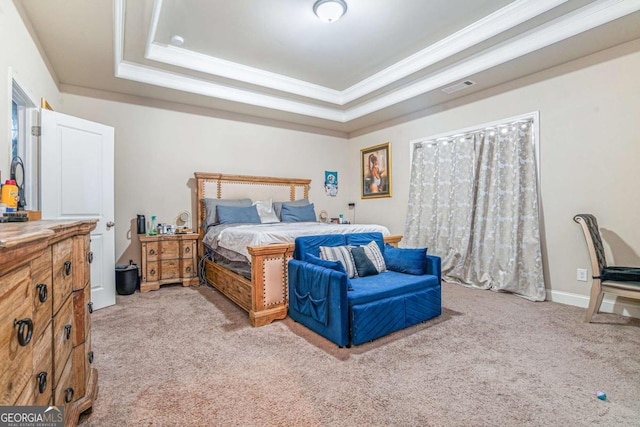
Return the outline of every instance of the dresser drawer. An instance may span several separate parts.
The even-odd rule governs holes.
[[[72,291],[74,276],[73,271],[74,267],[73,262],[73,239],[67,239],[53,245],[52,249],[53,267],[53,314],[57,313],[60,308]]]
[[[55,357],[53,363],[54,371],[53,387],[56,388],[72,349],[73,345],[73,311],[72,298],[68,298],[58,313],[53,319],[53,341]]]
[[[72,293],[74,309],[73,310],[74,321],[73,330],[73,345],[74,347],[84,342],[86,332],[90,327],[89,319],[90,303],[90,291],[91,287],[88,283],[84,289],[78,290]]]
[[[73,363],[72,367],[74,379],[74,392],[79,396],[83,396],[86,391],[86,384],[88,377],[86,374],[86,365],[89,364],[87,360],[85,348],[85,343],[84,343],[74,347],[72,355]]]
[[[73,273],[72,292],[83,288],[86,282],[90,276],[85,274],[88,263],[87,253],[85,253],[86,237],[84,236],[77,236],[73,238],[73,252],[72,256],[73,268]]]
[[[83,247],[81,252],[82,256],[85,260],[84,265],[84,282],[83,286],[90,282],[91,270],[91,263],[93,260],[93,254],[90,249],[91,242],[90,235],[85,236],[81,237],[83,243]]]
[[[51,248],[47,248],[41,256],[32,261],[31,268],[33,303],[34,333],[35,338],[39,337],[43,332],[51,321],[52,313],[53,288],[52,285],[52,264],[51,266],[52,257]]]
[[[18,398],[31,377],[33,341],[32,296],[30,269],[28,264],[14,271],[0,277],[0,405],[12,405]]]
[[[76,388],[75,379],[73,373],[73,362],[71,356],[66,362],[57,385],[54,389],[54,405],[59,406],[65,406],[65,418],[67,416],[69,405],[79,398],[80,394],[76,392]]]
[[[34,345],[33,358],[33,374],[31,379],[35,405],[48,405],[50,402],[53,386],[52,336],[52,331],[53,327],[51,321],[42,336],[38,339]]]

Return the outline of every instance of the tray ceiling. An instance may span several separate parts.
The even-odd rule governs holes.
[[[384,0],[347,0],[349,9],[339,22],[324,24],[312,12],[314,0],[262,0],[258,1],[184,0],[25,0],[15,3],[37,39],[61,90],[78,93],[89,90],[143,97],[209,109],[225,117],[265,119],[346,134],[418,112],[640,37],[640,0],[415,0],[399,2]],[[477,84],[447,95],[440,89],[468,80]],[[176,35],[185,39],[182,46],[171,45],[171,37]]]

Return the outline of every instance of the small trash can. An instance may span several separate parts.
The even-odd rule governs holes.
[[[115,271],[116,277],[116,290],[119,295],[129,295],[134,293],[137,287],[139,287],[139,280],[138,267],[131,259],[128,265],[116,265]]]

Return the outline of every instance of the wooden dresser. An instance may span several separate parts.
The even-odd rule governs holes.
[[[142,275],[140,287],[141,292],[159,289],[160,285],[172,283],[180,283],[184,286],[198,285],[197,268],[197,259],[196,255],[198,234],[192,233],[188,234],[158,235],[138,235],[141,245],[141,263]]]
[[[98,371],[91,367],[93,356],[91,349],[91,328],[90,315],[92,311],[90,273],[91,254],[89,233],[96,227],[96,221],[35,221],[0,224],[0,361],[0,405],[52,405],[65,407],[65,425],[77,425],[79,414],[92,407],[98,391]]]

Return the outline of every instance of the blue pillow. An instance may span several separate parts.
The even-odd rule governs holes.
[[[427,248],[396,248],[388,244],[385,247],[383,255],[387,269],[393,271],[415,275],[423,275],[426,271],[426,258]]]
[[[300,199],[292,201],[278,202],[273,202],[273,205],[274,211],[278,219],[282,220],[281,215],[282,206],[286,204],[286,205],[293,206],[304,206],[309,205],[309,200],[305,198],[306,199]]]
[[[201,200],[205,208],[205,216],[200,227],[206,232],[208,227],[210,226],[219,224],[219,220],[217,214],[217,206],[224,206],[247,207],[252,205],[252,201],[248,198],[242,199],[217,199],[205,198]]]
[[[218,219],[220,224],[254,223],[260,224],[261,222],[256,206],[241,207],[217,205],[217,211]]]
[[[312,264],[320,266],[326,268],[331,269],[344,274],[347,275],[347,273],[342,263],[339,261],[324,260],[311,254],[306,254],[306,261]],[[347,290],[349,291],[353,290],[351,286],[351,281],[347,276]]]
[[[282,204],[281,216],[282,222],[316,222],[316,214],[314,208],[314,203],[304,206],[294,206],[286,204]]]
[[[313,264],[337,271],[342,273],[347,274],[345,269],[341,262],[337,261],[325,260],[310,254],[306,254],[306,261]]]

